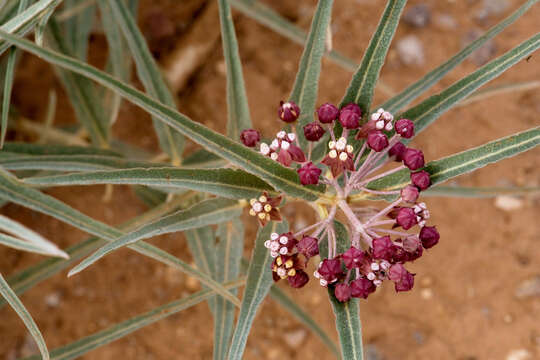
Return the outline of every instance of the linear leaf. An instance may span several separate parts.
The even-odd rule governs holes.
[[[224,159],[220,157],[215,154],[210,152],[205,149],[200,149],[187,156],[183,160],[182,165],[186,167],[207,168],[215,168],[224,167],[228,164]]]
[[[10,305],[16,312],[24,323],[31,335],[34,339],[44,360],[49,360],[49,355],[48,350],[42,335],[33,319],[26,309],[23,304],[18,298],[0,273],[0,295],[2,295]]]
[[[55,244],[19,223],[0,214],[0,230],[17,237],[8,236],[0,233],[1,238],[0,242],[5,245],[19,249],[38,253],[42,254],[66,258],[70,257],[66,253],[59,249]]]
[[[96,14],[96,8],[95,4],[92,4],[74,13],[74,15],[66,19],[62,23],[62,28],[63,32],[62,36],[65,40],[66,44],[71,51],[71,54],[80,60],[87,61],[89,39],[93,26],[94,21]],[[82,1],[78,0],[64,0],[63,10],[68,11],[79,6]]]
[[[41,16],[57,6],[58,6],[61,0],[41,0],[36,2],[21,13],[12,17],[0,27],[1,30],[6,32],[13,33],[23,36],[27,33],[38,23]],[[0,55],[11,46],[5,41],[0,39]],[[15,4],[16,2],[12,0],[11,4]]]
[[[43,58],[47,61],[90,78],[104,86],[113,89],[134,104],[181,132],[195,142],[203,146],[212,152],[251,173],[259,176],[271,185],[293,197],[303,198],[312,201],[320,197],[324,197],[323,186],[302,186],[299,182],[298,174],[294,170],[283,167],[278,163],[198,123],[194,122],[177,111],[154,100],[143,93],[121,82],[107,74],[93,67],[74,59],[50,50],[37,47],[33,43],[0,30],[0,38],[5,39],[23,49]]]
[[[300,106],[301,112],[296,128],[297,132],[301,133],[303,128],[310,120],[315,110],[315,106],[317,98],[319,78],[321,67],[321,62],[326,46],[326,41],[327,30],[330,24],[333,0],[319,0],[315,13],[312,20],[311,26],[301,59],[293,88],[289,98]],[[307,146],[307,140],[303,137],[298,137],[303,148]]]
[[[264,246],[264,241],[270,238],[270,234],[274,232],[281,233],[287,231],[288,225],[285,221],[280,223],[271,222],[259,230],[248,269],[248,276],[237,321],[228,356],[229,360],[241,359],[244,352],[247,340],[257,309],[266,296],[273,282],[270,269],[272,259],[268,251]]]
[[[332,290],[329,289],[328,292],[330,300],[336,319],[336,325],[341,347],[341,359],[362,360],[363,356],[362,334],[359,310],[359,300],[356,298],[352,298],[347,302],[343,303],[337,300]],[[334,220],[334,225],[336,237],[336,253],[342,253],[350,247],[350,240],[347,229],[342,223]],[[326,239],[323,239],[321,243],[321,254],[323,258],[328,258],[328,247]]]
[[[54,360],[66,360],[78,358],[90,351],[110,343],[116,340],[124,337],[140,329],[181,311],[189,308],[201,302],[213,297],[217,294],[212,290],[205,289],[183,298],[179,299],[158,307],[150,311],[114,325],[108,328],[64,346],[51,351],[51,358]],[[222,285],[227,289],[234,289],[244,284],[245,279],[238,279]],[[25,358],[25,360],[37,360],[36,356]]]
[[[9,153],[27,155],[97,155],[116,156],[120,156],[119,154],[109,149],[103,149],[92,147],[61,145],[48,144],[44,145],[40,144],[9,142],[4,145],[0,156]]]
[[[214,279],[222,284],[231,281],[239,276],[244,242],[244,227],[242,222],[238,217],[232,221],[218,225],[217,235],[219,240],[215,254],[216,262],[214,272]],[[235,313],[235,307],[222,298],[217,297],[215,305],[214,322],[214,345],[213,356],[214,360],[226,359],[233,330]],[[237,294],[234,290],[232,294]]]
[[[517,82],[491,86],[484,89],[478,90],[473,93],[469,96],[460,102],[457,106],[461,107],[484,100],[490,98],[494,96],[501,95],[509,93],[515,94],[522,91],[526,91],[540,87],[540,81],[527,81],[523,82]]]
[[[540,187],[473,187],[451,186],[435,186],[422,192],[422,196],[441,197],[450,197],[473,198],[484,198],[495,197],[501,195],[524,195],[540,193]]]
[[[32,155],[30,156],[24,155],[4,157],[0,156],[0,165],[9,170],[43,170],[66,171],[92,171],[99,170],[116,169],[161,167],[163,164],[140,161],[127,160],[116,156],[90,155]]]
[[[300,45],[305,45],[308,36],[306,32],[289,20],[259,1],[249,0],[228,0],[234,8],[268,28]],[[347,71],[353,72],[357,69],[358,65],[355,61],[345,56],[341,53],[335,50],[325,51],[324,55],[333,62]],[[386,94],[391,96],[395,92],[387,85],[379,81],[376,85]]]
[[[98,95],[95,84],[85,77],[57,67],[56,72],[64,87],[78,119],[88,131],[94,145],[98,147],[106,147],[108,134],[107,120],[103,111],[102,99]],[[55,20],[51,18],[46,33],[47,43],[54,49],[64,54],[73,55],[77,49],[81,53],[81,48],[73,49],[67,38],[63,37],[62,30]]]
[[[330,337],[316,322],[310,314],[305,311],[281,289],[274,284],[271,288],[269,293],[271,298],[279,304],[292,315],[298,319],[303,324],[313,333],[321,339],[321,340],[338,359],[340,357],[340,353],[335,343]]]
[[[17,59],[17,48],[11,48],[8,54],[5,77],[4,78],[3,99],[2,103],[1,118],[0,145],[0,149],[3,147],[7,130],[9,114],[11,95],[14,77],[15,75],[15,67]],[[17,12],[17,15],[21,14],[28,5],[28,0],[20,0]]]
[[[389,0],[376,30],[370,42],[359,67],[351,81],[344,97],[340,104],[356,103],[361,107],[365,114],[369,114],[373,95],[380,71],[384,63],[389,47],[398,25],[401,13],[407,1],[405,0]]]
[[[137,72],[140,79],[149,95],[164,104],[172,108],[176,107],[174,98],[166,84],[160,71],[148,47],[144,37],[140,31],[127,5],[123,1],[109,0],[108,6],[113,14],[121,29],[130,49],[136,64]],[[153,118],[154,127],[158,136],[161,147],[170,157],[174,165],[179,165],[183,147],[184,140],[181,134],[157,119]]]
[[[509,68],[528,55],[540,47],[540,32],[498,58],[485,65],[473,73],[460,80],[440,93],[429,98],[412,108],[403,113],[401,117],[407,118],[413,120],[415,124],[415,133],[417,134],[448,110],[457,104],[478,88],[487,82],[497,77]]]
[[[30,184],[52,186],[110,184],[129,184],[142,185],[172,189],[188,189],[211,193],[220,196],[237,199],[248,199],[258,197],[262,192],[267,191],[271,194],[276,194],[269,185],[255,176],[241,170],[225,169],[190,169],[168,168],[141,169],[137,168],[118,170],[90,172],[51,176],[34,177],[25,179],[26,183]]]
[[[215,232],[211,226],[206,226],[189,230],[184,233],[187,241],[188,247],[198,269],[210,276],[215,280],[216,261],[215,242]],[[214,315],[215,313],[215,305],[216,299],[212,298],[208,300],[210,309]]]
[[[106,242],[96,237],[91,237],[66,249],[65,252],[69,255],[69,259],[49,258],[35,265],[29,267],[9,277],[8,282],[17,295],[21,294],[28,290],[39,283],[47,279],[88,255]],[[156,206],[144,213],[122,224],[119,233],[122,231],[131,231],[143,224],[152,221],[180,208],[184,201],[181,197],[177,197],[168,202],[164,202]],[[1,308],[4,304],[0,298],[0,306]]]
[[[431,181],[433,185],[446,181],[452,178],[475,170],[492,163],[511,157],[540,145],[540,127],[536,127],[519,133],[487,143],[478,147],[474,148],[437,160],[429,162],[423,169],[430,173],[431,177]],[[383,189],[387,190],[400,189],[410,182],[409,173],[408,169],[404,169],[408,171],[400,171],[367,184],[369,189]]]
[[[86,268],[110,252],[138,241],[159,235],[196,228],[229,220],[240,215],[243,205],[237,201],[217,198],[204,201],[194,205],[186,210],[182,210],[143,226],[138,229],[119,238],[99,249],[72,269],[67,276],[72,276]]]
[[[24,185],[8,172],[0,168],[0,199],[5,199],[30,209],[49,215],[89,233],[97,236],[111,242],[124,235],[121,231],[93,219],[79,212],[60,201],[37,190]],[[239,304],[238,299],[227,291],[219,284],[206,275],[195,269],[179,259],[164,251],[147,243],[141,241],[137,243],[130,245],[129,248],[139,253],[168,265],[194,277],[207,286],[234,303]]]
[[[512,14],[496,25],[491,28],[480,37],[471,43],[448,60],[427,74],[419,80],[405,89],[397,95],[384,103],[380,106],[389,111],[396,113],[402,109],[422,94],[458,65],[462,63],[468,56],[498,34],[524,14],[534,4],[539,0],[528,0]]]
[[[248,104],[247,94],[245,89],[241,63],[232,15],[230,9],[229,0],[218,0],[223,51],[226,66],[227,88],[228,119],[227,126],[227,134],[230,138],[235,140],[239,139],[240,133],[243,129],[247,129],[252,127]]]

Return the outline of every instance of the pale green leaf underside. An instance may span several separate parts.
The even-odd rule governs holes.
[[[487,165],[518,154],[533,148],[540,144],[540,127],[538,127],[490,142],[475,148],[471,149],[437,160],[429,162],[423,169],[430,173],[431,179],[433,185],[439,184],[452,178],[475,170]],[[405,169],[367,184],[370,189],[390,190],[401,189],[410,182],[409,174],[409,170]]]
[[[369,114],[374,90],[389,47],[398,25],[401,13],[407,1],[405,0],[389,0],[376,30],[370,42],[359,67],[351,81],[344,97],[341,102],[341,106],[351,103],[355,103],[359,105],[365,114]]]
[[[0,199],[4,199],[20,205],[27,208],[49,215],[89,233],[97,236],[111,242],[124,235],[124,233],[112,227],[91,218],[85,215],[52,197],[42,193],[37,190],[24,185],[13,176],[0,167]],[[194,277],[235,304],[239,304],[238,299],[227,291],[219,284],[206,275],[195,269],[181,260],[162,250],[140,240],[138,243],[130,245],[129,248],[143,255],[147,256],[179,270]]]
[[[10,305],[16,312],[24,323],[31,335],[33,337],[37,344],[43,360],[49,360],[49,355],[46,344],[44,339],[36,324],[22,303],[15,294],[1,274],[0,275],[0,294]]]
[[[51,359],[56,360],[67,360],[77,358],[95,349],[108,344],[114,341],[124,337],[140,329],[181,311],[189,308],[201,302],[209,299],[217,295],[213,290],[205,289],[181,299],[176,300],[156,308],[150,311],[119,323],[89,336],[80,339],[72,343],[51,351]],[[226,289],[234,289],[244,284],[245,279],[239,279],[222,285]],[[26,360],[36,360],[39,358],[35,357],[24,358]]]
[[[302,186],[299,181],[298,175],[294,170],[283,167],[278,163],[244,146],[189,119],[175,110],[156,101],[130,86],[93,67],[74,59],[47,49],[40,48],[30,42],[2,31],[0,31],[0,38],[4,38],[21,48],[43,58],[47,61],[90,78],[104,86],[114,90],[131,102],[139,106],[162,121],[181,132],[192,140],[207,148],[208,150],[253,174],[258,175],[276,188],[292,196],[312,201],[324,195],[322,191],[324,187]]]
[[[288,225],[285,221],[280,223],[271,222],[259,230],[248,269],[248,276],[236,325],[233,335],[228,357],[229,360],[241,359],[243,355],[250,330],[257,310],[263,300],[266,296],[273,283],[270,266],[272,259],[268,250],[264,246],[264,242],[270,238],[270,234],[274,232],[279,233],[287,232]]]
[[[150,96],[156,99],[160,102],[172,108],[176,108],[174,98],[166,84],[160,71],[149,49],[145,39],[137,26],[136,22],[124,1],[108,0],[108,6],[112,12],[121,29],[134,58],[139,78]],[[179,164],[183,147],[184,139],[180,134],[159,120],[153,119],[154,127],[158,136],[161,147],[168,154],[175,165]]]
[[[72,276],[83,270],[109,253],[120,248],[134,243],[138,241],[159,235],[191,229],[230,220],[240,215],[243,205],[237,201],[217,198],[219,199],[210,199],[194,205],[186,210],[182,210],[145,225],[134,231],[116,239],[110,243],[99,249],[72,269],[67,276]]]
[[[534,4],[539,0],[529,0],[508,17],[490,29],[480,37],[468,45],[463,49],[448,60],[427,74],[419,80],[405,89],[397,95],[379,106],[393,113],[398,112],[436,83],[449,72],[464,61],[469,55],[498,34],[524,14]]]
[[[422,196],[441,197],[450,197],[473,198],[488,198],[503,195],[528,195],[540,193],[540,187],[474,187],[452,186],[436,186],[422,192]]]
[[[304,126],[311,121],[315,108],[317,98],[319,78],[321,69],[321,63],[322,57],[325,51],[327,30],[330,23],[333,3],[333,0],[319,0],[315,13],[313,17],[310,30],[299,65],[294,85],[291,93],[289,97],[291,101],[297,103],[301,110],[301,112],[296,129],[298,133],[302,133]],[[300,135],[299,140],[304,149],[307,144],[307,140]]]
[[[259,197],[264,190],[273,195],[278,195],[269,185],[255,176],[241,170],[225,169],[190,169],[168,168],[138,169],[131,169],[90,172],[51,176],[34,177],[25,179],[25,183],[46,186],[57,186],[107,184],[122,184],[143,185],[171,189],[188,189],[210,193],[220,196],[237,199],[249,199]]]
[[[223,51],[226,67],[227,89],[228,120],[227,123],[227,134],[231,139],[238,140],[242,130],[247,129],[252,127],[248,104],[247,94],[245,89],[241,63],[232,15],[230,9],[229,0],[218,0]]]

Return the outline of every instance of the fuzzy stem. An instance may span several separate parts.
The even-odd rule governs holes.
[[[369,223],[370,227],[375,226],[381,225],[394,224],[396,221],[392,219],[393,220],[385,220],[373,222]]]
[[[376,214],[363,225],[366,227],[367,227],[371,225],[371,223],[380,217],[385,215],[394,207],[400,204],[402,200],[401,196],[400,198],[395,201],[382,210],[378,213]]]
[[[404,236],[406,237],[411,235],[411,234],[404,232],[392,230],[381,228],[371,228],[371,230],[380,232],[387,233],[393,235],[400,236]]]
[[[362,186],[369,183],[373,181],[381,178],[391,174],[399,171],[407,167],[405,165],[401,165],[393,169],[391,169],[380,174],[364,180],[356,184],[355,186]]]
[[[360,233],[364,239],[366,241],[367,245],[371,247],[372,241],[371,237],[366,233],[364,227],[354,213],[345,200],[338,201],[338,205],[345,215],[353,227],[353,231]]]
[[[366,192],[379,195],[388,195],[399,194],[400,192],[400,190],[390,191],[378,191],[365,188],[366,187],[361,187],[360,190]]]
[[[294,234],[293,233],[293,237],[296,237],[301,235],[306,232],[307,232],[315,227],[316,227],[326,222],[323,220],[308,226],[300,230]]]

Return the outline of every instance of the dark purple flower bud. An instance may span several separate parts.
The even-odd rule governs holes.
[[[407,252],[408,255],[406,261],[414,261],[422,256],[423,252],[423,248],[421,245],[417,247],[415,251],[411,252]]]
[[[339,259],[333,258],[335,259],[326,259],[322,261],[317,271],[325,281],[332,282],[338,278],[342,275],[342,271],[341,262]]]
[[[395,291],[397,292],[408,291],[412,289],[414,285],[414,277],[412,273],[407,272],[404,276],[400,282],[395,283]]]
[[[322,170],[317,167],[311,162],[309,162],[298,169],[297,171],[299,175],[302,185],[306,185],[311,184],[315,185],[318,184],[320,173],[321,175],[321,171]]]
[[[367,261],[365,252],[358,249],[354,247],[352,247],[346,251],[342,254],[342,259],[346,267],[349,269],[357,268],[361,266],[361,264]]]
[[[318,240],[316,238],[308,236],[303,236],[303,238],[299,241],[297,245],[296,245],[298,252],[305,256],[308,259],[314,256],[319,254]]]
[[[318,118],[321,123],[331,123],[337,119],[339,114],[339,109],[335,106],[333,104],[327,103],[322,105],[317,109],[317,112]]]
[[[408,148],[407,148],[403,154],[403,161],[406,166],[411,170],[415,170],[420,168],[424,166],[424,156],[422,151],[416,149]]]
[[[421,190],[424,190],[428,188],[431,184],[430,178],[430,174],[426,171],[425,170],[421,170],[410,175],[412,183]]]
[[[412,121],[408,119],[399,119],[395,124],[395,128],[396,132],[404,138],[410,138],[415,135],[414,134],[414,125]]]
[[[373,283],[373,282],[365,278],[361,278],[353,281],[350,286],[352,296],[358,298],[362,298],[366,299],[368,296],[370,294],[376,290],[376,286]]]
[[[355,112],[360,118],[362,116],[362,112],[361,107],[354,103],[349,103],[349,104],[341,108],[341,111],[351,111]]]
[[[412,185],[408,185],[402,189],[401,192],[401,196],[404,201],[408,203],[415,203],[418,198],[419,194],[419,190],[414,186]]]
[[[287,102],[285,102],[281,101],[278,110],[278,115],[281,120],[287,123],[291,123],[297,120],[300,115],[300,109],[297,104],[291,101]]]
[[[412,208],[402,207],[398,212],[396,219],[397,224],[403,228],[405,230],[407,230],[417,224],[417,216]]]
[[[324,135],[325,131],[322,126],[318,123],[316,122],[306,124],[303,129],[304,131],[305,138],[309,141],[317,141]]]
[[[351,129],[355,129],[359,127],[360,116],[355,112],[351,110],[342,110],[339,116],[339,120],[341,124],[344,128]]]
[[[287,279],[290,286],[294,288],[300,288],[307,284],[309,280],[309,276],[302,270],[296,270],[296,274],[293,276],[289,276]]]
[[[390,148],[388,152],[389,157],[393,160],[399,162],[403,161],[403,155],[405,152],[407,148],[406,147],[403,143],[399,142],[398,142]]]
[[[336,285],[334,293],[336,298],[341,302],[347,302],[351,297],[351,289],[348,284],[343,283],[339,283],[341,284]]]
[[[244,145],[248,147],[255,147],[258,141],[259,143],[260,139],[260,135],[258,131],[253,129],[246,129],[241,132],[240,137],[241,140]]]
[[[419,236],[420,239],[424,248],[428,249],[432,247],[437,244],[440,238],[440,236],[438,232],[435,227],[424,226],[421,230]]]
[[[381,151],[388,146],[389,142],[387,137],[383,132],[379,130],[375,130],[370,132],[367,137],[368,146],[372,149],[377,152]]]
[[[372,255],[374,259],[381,259],[391,261],[394,253],[394,245],[389,236],[384,236],[379,238],[375,238],[372,243]]]

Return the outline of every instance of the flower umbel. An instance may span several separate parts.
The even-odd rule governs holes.
[[[357,104],[349,104],[340,109],[327,102],[316,110],[317,120],[304,126],[303,133],[309,145],[306,154],[301,149],[295,132],[280,131],[269,145],[265,143],[260,143],[260,152],[285,166],[296,168],[301,185],[327,184],[330,188],[328,201],[313,204],[322,216],[319,221],[295,233],[273,233],[264,244],[273,259],[272,272],[275,281],[286,279],[291,287],[300,288],[310,280],[306,270],[309,259],[319,254],[320,241],[325,241],[328,250],[313,275],[321,285],[330,289],[338,301],[345,302],[353,298],[366,298],[387,280],[393,282],[396,292],[409,291],[414,285],[414,275],[405,268],[405,264],[416,260],[439,242],[440,236],[435,226],[426,225],[431,216],[425,203],[418,200],[422,192],[431,186],[430,173],[422,169],[425,163],[423,151],[405,146],[400,140],[414,137],[414,123],[407,119],[398,119],[394,124],[394,116],[381,108],[369,116],[366,124],[361,124],[362,110]],[[256,216],[263,227],[268,221],[279,221],[281,216],[277,207],[281,201],[281,197],[271,198],[265,192],[257,199],[251,199],[250,215]],[[382,189],[376,187],[379,179],[396,172],[410,170],[410,182],[399,188]],[[326,176],[312,156],[313,144],[323,138],[328,131],[330,138],[326,153],[320,164],[328,166],[329,172]],[[295,122],[301,111],[295,103],[281,103],[278,114],[284,122]],[[334,223],[338,210],[343,213],[350,239],[338,238]],[[377,199],[391,199],[391,204],[381,209],[354,205],[357,198],[362,200]],[[250,129],[242,133],[242,142],[248,146],[254,146],[259,139],[258,133]],[[360,142],[359,152],[348,141],[352,132],[356,132],[355,136]],[[346,251],[338,253],[337,241],[348,241]],[[339,137],[334,133],[333,126],[338,119],[342,131]],[[384,165],[397,163],[397,167],[389,170]]]

